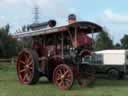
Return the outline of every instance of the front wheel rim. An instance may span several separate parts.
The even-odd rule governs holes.
[[[71,69],[69,69],[71,68],[66,65],[62,64],[63,65],[57,65],[59,66],[55,69],[54,73],[53,80],[56,86],[63,90],[67,90],[72,86],[73,82],[73,74]]]

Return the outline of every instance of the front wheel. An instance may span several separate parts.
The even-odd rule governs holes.
[[[63,90],[67,90],[71,88],[74,80],[74,76],[72,71],[70,67],[68,65],[64,64],[59,64],[61,65],[58,65],[55,69],[53,73],[53,81],[56,86],[60,89]]]

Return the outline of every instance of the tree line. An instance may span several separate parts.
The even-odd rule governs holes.
[[[22,50],[22,42],[19,41],[11,35],[9,35],[10,27],[8,23],[6,26],[0,28],[0,58],[10,58],[14,56],[17,56],[20,50],[21,48]],[[128,34],[125,34],[123,38],[121,38],[120,43],[118,43],[114,44],[112,38],[110,38],[110,36],[107,31],[103,31],[96,35],[96,38],[94,39],[95,41],[95,50],[99,50],[110,49],[128,49]],[[26,42],[27,41],[29,42],[30,40],[25,40],[25,44]]]
[[[95,50],[100,50],[113,49],[128,49],[128,34],[126,34],[121,38],[119,43],[114,44],[112,39],[108,33],[107,31],[102,31],[104,32],[101,32],[96,36],[95,41]]]
[[[17,41],[14,37],[9,34],[10,28],[9,24],[8,24],[5,26],[0,28],[0,58],[9,58],[17,55],[19,51],[19,47],[20,48]]]

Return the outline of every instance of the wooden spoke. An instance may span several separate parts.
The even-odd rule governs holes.
[[[26,53],[25,58],[25,62],[27,65],[28,59],[28,57]]]
[[[61,69],[58,69],[58,73],[61,74],[63,74]]]
[[[31,56],[27,56],[29,57],[27,58],[26,63],[29,64],[27,65],[32,64],[32,60]]]
[[[68,70],[66,70],[64,74],[65,77],[68,73]]]
[[[66,78],[65,81],[70,82],[71,82],[71,80]]]
[[[34,64],[39,64],[38,59],[38,54],[35,52],[37,51],[25,49],[23,50],[22,50],[17,59],[17,73],[19,81],[23,84],[28,85],[36,83],[39,79],[40,75],[38,70],[38,66],[37,68]]]
[[[32,70],[34,68],[32,66],[28,66],[30,67],[28,68]]]
[[[66,86],[70,85],[71,81],[69,80],[70,81],[66,80],[65,79],[65,84]]]
[[[32,60],[31,60],[26,64],[31,65],[32,65]]]
[[[28,74],[27,73],[27,78],[26,76],[27,81],[30,81],[30,78]]]
[[[22,64],[27,64],[25,62],[20,60],[21,61],[17,61]]]
[[[24,81],[26,81],[27,75],[26,73],[23,78]]]
[[[19,71],[21,72],[21,73],[26,71],[26,69],[23,69]]]
[[[58,76],[57,81],[60,81],[62,79],[59,77]]]
[[[68,72],[65,76],[67,78],[71,78],[71,76]]]
[[[72,71],[69,66],[68,66],[64,64],[60,64],[62,65],[58,65],[55,69],[53,75],[53,80],[56,85],[57,86],[61,89],[63,90],[67,90],[67,89],[71,88],[71,87],[73,83],[73,75]]]
[[[29,76],[28,74],[29,78],[32,78],[32,72],[28,72]]]
[[[59,85],[61,88],[64,84],[64,83],[62,79],[60,83],[59,81]]]

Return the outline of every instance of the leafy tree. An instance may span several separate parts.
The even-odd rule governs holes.
[[[19,48],[17,40],[10,35],[9,34],[10,27],[11,26],[7,25],[4,27],[0,28],[0,58],[6,58],[4,57],[10,58],[8,57],[16,56],[18,52],[18,48],[19,50],[18,46]]]
[[[121,45],[123,49],[128,49],[128,35],[125,34],[124,37],[119,41],[121,41]]]
[[[122,48],[121,45],[122,44],[116,43],[114,46],[115,49],[121,49]]]
[[[112,49],[113,47],[113,42],[109,36],[107,32],[104,31],[100,33],[96,36],[95,45],[96,43],[95,50],[101,50],[108,49]]]
[[[10,25],[8,23],[5,27],[6,32],[8,33],[10,29]]]
[[[25,32],[26,30],[26,26],[25,25],[22,27],[22,31]]]

